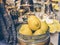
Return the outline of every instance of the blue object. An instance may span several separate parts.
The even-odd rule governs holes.
[[[10,15],[6,12],[5,7],[3,3],[0,3],[0,42],[1,40],[0,45],[4,45],[4,43],[7,43],[13,45],[18,45],[16,44],[17,38],[17,34],[13,21],[11,17],[11,15]],[[5,40],[3,43],[2,40]]]
[[[58,45],[60,45],[60,32],[59,34]]]
[[[0,45],[10,45],[7,43],[3,40],[4,41],[0,41]]]

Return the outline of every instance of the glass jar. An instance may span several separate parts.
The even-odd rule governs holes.
[[[49,30],[45,33],[47,34],[37,35],[32,36],[26,35],[25,35],[18,33],[19,29],[22,25],[23,23],[24,24],[23,22],[21,25],[20,23],[20,27],[19,25],[17,29],[18,31],[17,32],[17,36],[19,44],[22,45],[49,45],[50,41],[50,37]]]

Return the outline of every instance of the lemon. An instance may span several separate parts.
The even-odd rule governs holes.
[[[41,35],[46,33],[44,32],[40,29],[36,31],[32,34],[35,35]]]
[[[41,28],[40,29],[44,32],[46,32],[48,29],[48,24],[44,21],[42,21],[41,24]]]
[[[57,3],[54,8],[54,9],[59,10],[59,5]]]
[[[44,21],[42,21],[41,24],[41,28],[35,31],[33,35],[38,35],[45,34],[48,29],[48,26],[46,22]]]
[[[57,32],[60,32],[60,24],[55,25],[57,26]]]
[[[28,24],[30,28],[31,29],[35,31],[35,30],[39,29],[41,25],[40,21],[36,16],[32,15],[28,17]]]
[[[50,33],[55,33],[57,29],[55,24],[51,24],[50,23],[49,28]]]
[[[32,35],[32,32],[29,27],[28,24],[23,24],[19,30],[19,33],[25,35]]]
[[[56,26],[57,27],[54,27],[58,29],[55,31],[60,32],[60,25],[59,20],[54,19],[53,21]]]
[[[60,32],[60,25],[58,20],[54,19],[53,20],[53,24],[48,24],[50,29],[50,33]]]

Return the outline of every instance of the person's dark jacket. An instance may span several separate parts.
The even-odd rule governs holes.
[[[3,3],[0,3],[0,41],[5,40],[5,42],[11,45],[18,45],[16,43],[17,39],[17,35],[14,25],[13,20],[12,20],[10,15],[8,15],[8,13],[6,11]]]

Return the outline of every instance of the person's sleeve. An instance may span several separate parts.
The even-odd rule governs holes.
[[[4,3],[0,3],[0,13],[3,14],[5,13],[5,10]]]

